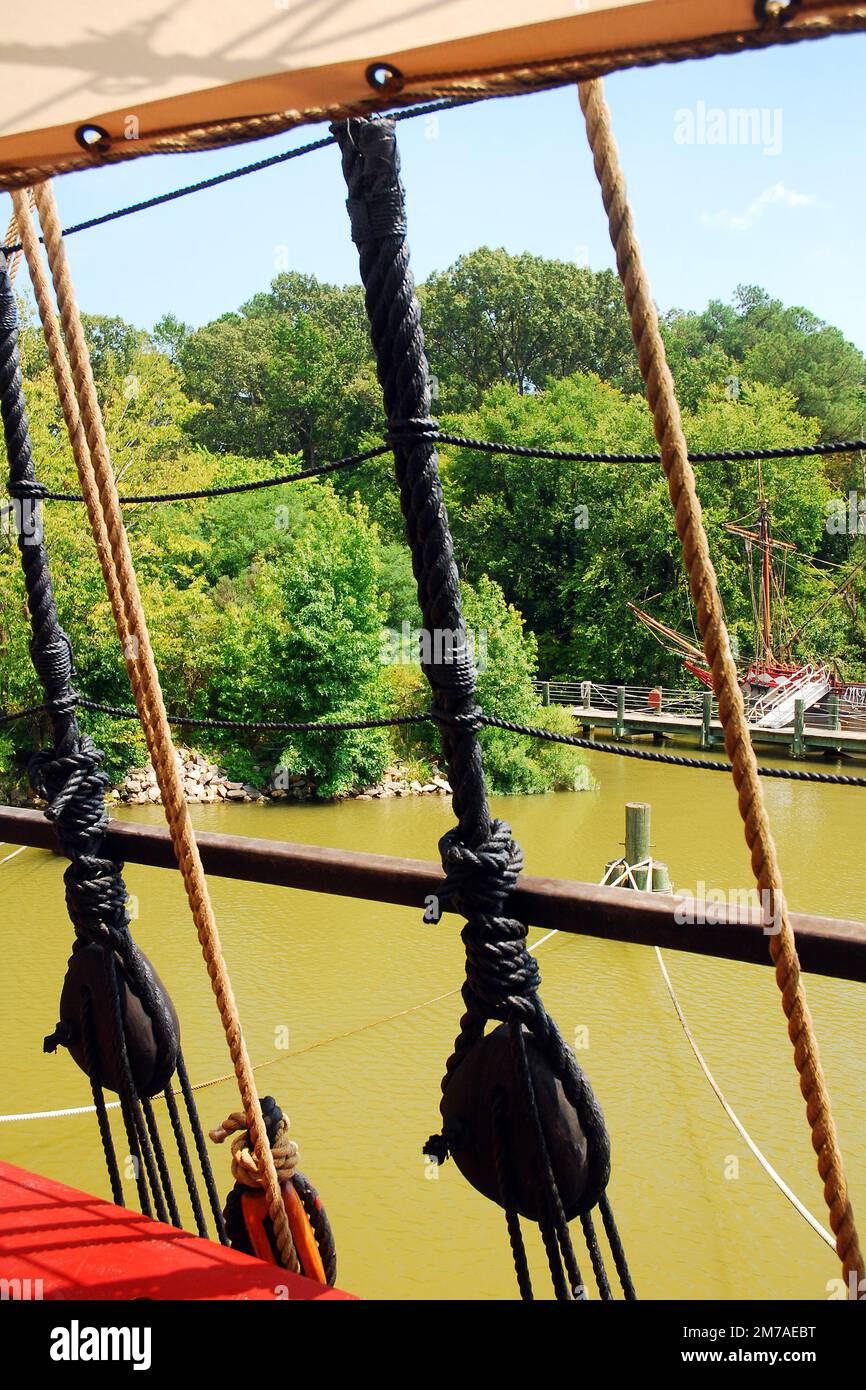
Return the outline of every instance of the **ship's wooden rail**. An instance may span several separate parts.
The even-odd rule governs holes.
[[[770,966],[768,942],[758,909],[733,909],[697,902],[691,915],[705,920],[682,922],[690,900],[669,895],[603,887],[596,884],[523,875],[508,907],[522,920],[533,927]],[[214,876],[256,882],[424,909],[443,881],[442,869],[434,863],[366,853],[199,831],[197,837],[205,870]],[[791,913],[802,967],[815,974],[866,982],[866,923]],[[163,868],[177,867],[166,828],[111,820],[107,838],[107,851],[123,861]],[[0,806],[0,840],[50,850],[57,848],[53,827],[39,811]]]

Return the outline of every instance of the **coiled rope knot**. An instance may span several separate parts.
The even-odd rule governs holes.
[[[487,1016],[504,1021],[519,1015],[528,1025],[540,1011],[538,998],[541,976],[537,961],[528,951],[526,945],[526,928],[518,921],[503,917],[471,920],[460,934],[466,948],[466,991],[484,1010]]]
[[[221,1125],[210,1131],[210,1138],[216,1143],[221,1143],[232,1134],[236,1136],[232,1142],[231,1172],[235,1182],[247,1188],[266,1188],[267,1182],[266,1176],[260,1169],[247,1128],[246,1118],[242,1111],[231,1112]],[[289,1120],[280,1112],[280,1119],[275,1123],[269,1123],[269,1117],[277,1107],[271,1098],[265,1097],[262,1102],[262,1109],[278,1179],[282,1182],[290,1180],[297,1169],[299,1158],[298,1144],[289,1137]],[[271,1100],[270,1109],[266,1103]]]
[[[10,478],[7,485],[9,496],[19,501],[38,501],[45,498],[49,491],[47,485],[35,479],[28,478],[14,479]]]
[[[475,846],[465,845],[455,827],[439,841],[446,881],[439,893],[440,908],[444,902],[469,919],[461,934],[466,950],[466,992],[489,1017],[504,1019],[518,1015],[527,1018],[536,1012],[536,999],[541,974],[536,960],[526,949],[527,929],[521,922],[503,915],[504,905],[515,888],[524,863],[522,852],[506,822],[493,820],[489,838]]]
[[[485,719],[484,712],[480,706],[474,704],[470,707],[459,711],[446,711],[433,704],[429,712],[429,719],[441,728],[455,728],[468,733],[477,734],[485,725]]]
[[[403,237],[406,233],[406,221],[402,190],[397,186],[383,190],[374,197],[365,199],[347,198],[346,205],[350,220],[351,236],[356,245],[362,246],[372,239],[380,239],[386,237]]]
[[[96,944],[111,945],[120,952],[126,962],[137,950],[129,934],[128,896],[122,875],[122,867],[110,860],[93,856],[82,856],[70,863],[64,875],[67,909],[78,939]]]
[[[385,443],[395,447],[410,447],[416,443],[434,441],[438,438],[439,422],[427,415],[415,417],[401,418],[391,418],[383,437]]]
[[[440,838],[439,847],[446,881],[439,891],[440,902],[447,902],[453,909],[469,919],[479,915],[494,916],[501,912],[505,902],[514,890],[523,867],[523,855],[520,846],[513,838],[510,826],[499,819],[491,821],[489,837],[477,845],[468,845],[460,839],[459,828],[455,827]]]
[[[74,841],[82,830],[87,834],[103,828],[105,822],[104,795],[109,780],[101,767],[104,754],[95,745],[90,737],[85,735],[79,738],[76,745],[70,752],[60,755],[53,746],[39,751],[28,762],[28,776],[34,792],[48,803],[45,813],[47,819],[57,822],[66,811],[73,811],[64,830]]]

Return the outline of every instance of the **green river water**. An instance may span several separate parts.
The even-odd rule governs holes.
[[[305,1170],[322,1193],[338,1237],[340,1286],[365,1297],[457,1299],[515,1296],[514,1278],[502,1213],[470,1190],[450,1162],[433,1177],[421,1154],[422,1143],[438,1126],[439,1081],[459,1020],[462,950],[455,918],[425,926],[417,911],[213,878],[210,885],[249,1047],[263,1093],[274,1093],[290,1115]],[[835,1256],[771,1182],[734,1129],[702,1074],[679,1025],[652,949],[554,934],[539,947],[543,998],[568,1039],[587,1028],[589,1047],[579,1053],[602,1102],[613,1141],[612,1197],[640,1296],[692,1299],[828,1297],[827,1285],[838,1273]],[[530,872],[596,881],[621,850],[625,801],[646,800],[653,806],[654,854],[668,862],[677,889],[743,890],[751,884],[748,859],[730,777],[591,754],[589,760],[599,786],[592,792],[494,800],[494,812],[511,822]],[[771,970],[666,952],[666,964],[691,1028],[726,1097],[770,1162],[825,1226],[826,1218],[780,1002]],[[4,973],[2,1113],[27,1112],[88,1104],[88,1083],[65,1052],[44,1057],[41,1038],[53,1027],[71,934],[62,900],[62,860],[29,848],[0,866]],[[765,785],[790,903],[795,910],[862,918],[865,906],[859,836],[862,791],[769,780]],[[447,799],[421,797],[330,805],[194,806],[194,820],[203,829],[430,859],[453,817]],[[219,1076],[231,1067],[178,874],[128,865],[127,886],[138,901],[137,937],[169,986],[181,1017],[187,1065],[196,1084]],[[856,1209],[866,1211],[866,1108],[862,1080],[866,1032],[863,986],[811,977],[807,982]],[[100,1194],[109,1194],[93,1117],[0,1123],[0,1157]],[[197,1091],[203,1124],[217,1124],[238,1102],[233,1080]],[[544,1255],[534,1229],[528,1238],[538,1292],[546,1288]],[[213,1159],[222,1190],[228,1179],[228,1154],[216,1148]],[[161,809],[134,807],[128,818],[160,822]]]

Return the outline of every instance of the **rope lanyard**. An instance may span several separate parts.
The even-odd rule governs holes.
[[[768,939],[800,1082],[838,1254],[846,1277],[855,1270],[858,1284],[864,1276],[864,1263],[847,1188],[842,1158],[784,894],[782,880],[733,657],[677,401],[655,307],[641,255],[601,79],[579,83],[579,96],[632,328],[675,517],[675,522],[707,660],[711,669],[738,801],[761,901],[765,892],[778,915],[779,932]]]
[[[427,710],[411,714],[348,720],[280,721],[247,721],[167,714],[169,723],[179,727],[243,733],[329,733],[412,726],[445,722],[445,715]],[[703,771],[730,773],[733,765],[727,761],[665,752],[573,735],[482,714],[478,716],[479,727],[499,729],[514,735],[602,753]],[[789,768],[782,766],[758,765],[758,774],[764,778],[851,787],[866,787],[866,777]],[[138,711],[133,708],[112,706],[76,695],[75,704],[79,708],[118,719],[138,719]],[[45,713],[47,708],[43,703],[0,714],[0,727],[22,719]]]
[[[206,500],[264,490],[348,470],[391,453],[391,443],[383,443],[358,453],[286,474],[200,489],[138,494],[124,494],[119,497],[123,505],[154,504]],[[531,460],[537,459],[559,462],[599,463],[615,465],[659,465],[662,456],[655,453],[637,453],[595,452],[517,445],[462,436],[436,429],[427,432],[431,441],[485,454]],[[704,463],[728,462],[739,463],[832,456],[866,451],[866,438],[767,448],[735,448],[711,451],[692,451],[689,461]],[[41,499],[69,503],[82,503],[82,494],[45,488],[40,490]]]

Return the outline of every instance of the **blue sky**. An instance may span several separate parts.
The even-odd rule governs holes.
[[[659,307],[702,308],[711,297],[729,298],[738,283],[759,283],[785,302],[806,305],[866,351],[866,294],[863,249],[866,203],[864,179],[866,36],[852,36],[739,56],[619,74],[607,80],[607,90],[651,281]],[[195,325],[236,307],[268,283],[283,264],[341,284],[357,279],[357,263],[348,232],[338,155],[332,147],[284,166],[72,238],[69,247],[82,307],[150,327],[167,310]],[[399,126],[414,270],[419,279],[483,243],[604,267],[614,263],[574,88],[485,104]],[[199,155],[150,158],[58,180],[58,196],[66,224],[304,142],[323,131],[317,127],[251,146]],[[746,139],[727,113],[753,107],[762,113],[755,139]]]

